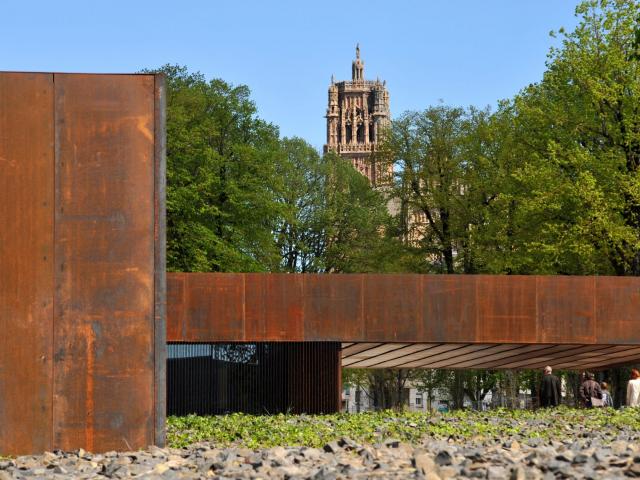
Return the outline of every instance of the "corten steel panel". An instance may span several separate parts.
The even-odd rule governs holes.
[[[215,332],[217,341],[235,341],[242,340],[244,335],[244,275],[238,274],[193,273],[185,276],[187,281],[185,292],[187,306],[184,318],[185,325],[193,342],[208,342],[209,332]],[[214,289],[210,288],[213,283]]]
[[[250,342],[258,338],[262,341],[304,341],[303,296],[303,276],[290,274],[245,274],[245,339]]]
[[[172,320],[167,322],[167,340],[175,342],[183,341],[187,341],[187,335],[186,312],[187,306],[185,305],[187,288],[187,281],[189,277],[187,274],[177,273],[169,273],[167,276],[167,294],[166,298],[167,318]]]
[[[418,321],[422,316],[422,288],[421,275],[365,275],[363,283],[363,317],[365,327],[364,331],[365,337],[360,340],[373,341],[416,341]]]
[[[536,292],[536,276],[498,276],[478,275],[476,279],[476,286],[478,311],[476,331],[476,337],[478,342],[505,343],[537,343]]]
[[[440,353],[468,344],[513,344],[515,348],[502,352],[486,351],[488,358],[469,356],[461,361],[461,368],[472,368],[472,363],[500,368],[502,358],[517,364],[532,359],[528,349],[520,350],[518,345],[538,345],[530,351],[554,348],[551,353],[571,349],[572,345],[633,344],[639,342],[633,326],[640,323],[640,278],[596,277],[476,276],[358,275],[241,274],[233,278],[223,274],[208,277],[199,287],[203,290],[198,299],[190,298],[189,278],[195,274],[170,274],[169,305],[169,341],[326,341],[357,342],[344,348],[346,356],[363,348],[361,343],[402,343],[445,344],[443,348],[432,346]],[[210,295],[219,303],[233,303],[229,293],[216,293],[216,282],[231,281],[238,289],[244,281],[244,328],[222,338],[220,332],[211,328],[207,331],[189,328],[189,317],[207,309]],[[366,361],[375,368],[401,365],[393,353],[386,350],[380,363]],[[434,353],[411,350],[406,361],[413,363],[425,360]],[[224,312],[209,320],[210,325],[235,319]],[[428,359],[444,363],[448,358]]]
[[[324,340],[348,338],[364,338],[362,291],[363,283],[363,275],[345,275],[334,274],[330,275],[307,275],[303,276],[305,340]]]
[[[14,454],[40,452],[51,448],[52,430],[51,384],[53,315],[53,76],[49,74],[24,74],[0,73],[0,351],[0,454]]]
[[[537,287],[538,340],[542,343],[565,343],[569,337],[572,343],[595,343],[595,277],[540,276],[536,277]]]
[[[627,344],[640,344],[640,277],[597,277],[596,282],[596,314],[597,324],[596,335],[598,343]]]
[[[55,298],[53,447],[64,449],[84,448],[92,450],[133,449],[155,442],[155,370],[154,327],[155,239],[158,233],[154,228],[155,182],[154,76],[102,75],[62,75],[55,75],[55,199]]]
[[[418,332],[422,338],[437,342],[471,342],[476,341],[476,323],[477,315],[476,292],[476,277],[461,275],[428,275],[423,277],[423,311],[422,320],[419,324]]]

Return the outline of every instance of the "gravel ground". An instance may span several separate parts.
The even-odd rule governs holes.
[[[46,453],[42,455],[0,460],[0,480],[28,478],[135,478],[158,479],[197,478],[240,479],[275,478],[283,479],[402,478],[421,478],[432,480],[451,478],[487,478],[491,479],[616,478],[640,477],[640,445],[624,437],[613,442],[593,437],[561,441],[543,441],[538,439],[499,441],[476,440],[460,441],[427,440],[421,445],[411,445],[391,439],[380,445],[360,445],[347,438],[328,443],[324,448],[286,447],[253,450],[237,447],[219,448],[203,442],[183,449],[161,449],[153,446],[145,451],[117,453],[93,454],[83,451]]]

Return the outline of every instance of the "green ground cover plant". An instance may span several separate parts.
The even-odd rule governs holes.
[[[615,440],[623,431],[631,438],[640,439],[640,409],[595,409],[587,410],[562,407],[557,409],[542,409],[533,411],[500,409],[484,412],[461,410],[443,414],[434,414],[388,411],[353,414],[311,415],[252,415],[236,413],[218,416],[199,416],[169,417],[167,431],[169,445],[178,448],[202,441],[208,441],[220,446],[236,445],[251,448],[266,448],[276,446],[298,446],[321,447],[327,443],[345,437],[360,443],[379,443],[391,438],[418,445],[428,437],[441,439],[491,441],[527,440],[534,438],[561,440],[579,437],[588,437],[595,432],[603,433],[606,439]]]

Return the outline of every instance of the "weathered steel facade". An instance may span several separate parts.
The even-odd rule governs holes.
[[[90,450],[133,449],[164,441],[164,372],[165,364],[164,295],[164,165],[163,78],[155,75],[89,75],[30,73],[0,73],[0,224],[0,332],[0,452],[7,454],[82,447]]]
[[[169,273],[167,277],[168,299],[168,342],[336,341],[347,342],[584,344],[640,345],[640,277],[606,277],[366,274],[341,275]]]
[[[342,342],[343,366],[374,368],[538,368],[548,364],[561,368],[601,368],[640,360],[640,277],[602,277],[451,275],[327,275],[170,273],[168,277],[168,342],[208,342],[325,341]]]

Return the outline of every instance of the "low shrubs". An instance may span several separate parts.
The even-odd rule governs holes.
[[[209,441],[220,446],[237,445],[252,448],[283,446],[300,446],[319,447],[345,436],[359,443],[377,443],[391,438],[415,444],[420,443],[426,437],[460,440],[476,439],[483,441],[527,440],[533,438],[562,440],[574,437],[587,437],[596,431],[606,439],[616,439],[623,430],[630,439],[640,438],[640,409],[615,410],[611,409],[573,409],[563,407],[556,409],[543,409],[534,411],[501,409],[482,412],[461,410],[443,414],[432,414],[388,411],[353,414],[311,415],[252,415],[236,413],[218,416],[199,416],[169,417],[167,432],[169,446],[182,447],[201,441]]]

